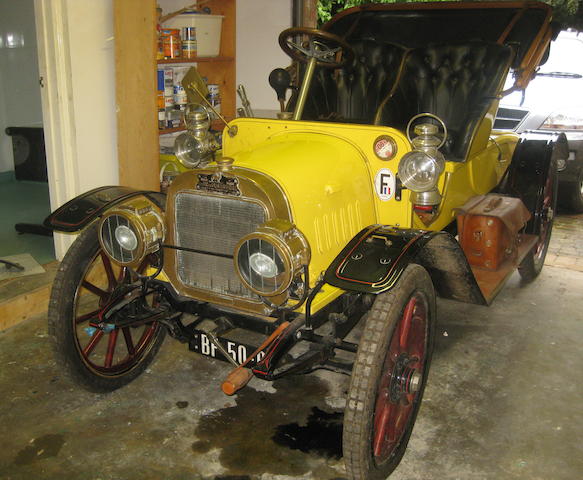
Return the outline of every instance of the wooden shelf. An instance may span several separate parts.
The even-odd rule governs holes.
[[[184,127],[160,130],[158,126],[157,79],[156,65],[196,65],[201,76],[207,78],[209,83],[219,85],[221,98],[221,112],[228,118],[235,118],[236,111],[236,0],[210,0],[205,5],[210,7],[214,15],[224,15],[223,21],[219,57],[200,57],[157,60],[156,0],[113,0],[114,20],[116,90],[119,174],[120,184],[146,190],[159,189],[159,138],[161,134],[183,131]],[[223,124],[213,122],[213,127],[222,131]],[[162,9],[171,10],[170,0],[167,9],[162,0]]]
[[[214,57],[197,57],[185,58],[163,59],[157,60],[157,64],[178,64],[208,62],[227,62],[234,61],[234,58],[229,56],[218,56]]]

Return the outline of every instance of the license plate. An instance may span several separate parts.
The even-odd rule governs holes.
[[[202,355],[224,361],[228,361],[205,333],[196,329],[193,333],[193,337],[190,343],[190,349]],[[256,349],[256,347],[225,338],[217,337],[220,343],[233,360],[240,364],[246,361],[248,356],[252,354]],[[252,367],[265,356],[265,352],[261,351],[254,359],[249,362],[248,366]]]

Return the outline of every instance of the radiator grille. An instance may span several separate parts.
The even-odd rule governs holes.
[[[236,245],[242,237],[256,230],[265,220],[265,211],[261,205],[238,199],[200,195],[191,193],[178,193],[175,200],[176,222],[176,236],[177,246],[194,249],[204,253],[177,250],[177,272],[179,278],[185,285],[218,293],[250,298],[257,298],[249,290],[242,285],[235,270],[232,256]],[[227,255],[232,257],[226,258],[218,255]]]

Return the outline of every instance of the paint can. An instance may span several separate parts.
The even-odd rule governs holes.
[[[173,96],[174,92],[174,72],[172,68],[166,68],[163,70],[164,74],[164,94],[166,97],[171,96]]]
[[[187,58],[191,58],[196,57],[197,53],[197,46],[196,27],[182,27],[182,53],[183,57]]]
[[[187,103],[187,95],[185,89],[180,85],[174,85],[174,103],[177,105],[186,105]]]
[[[168,59],[179,58],[181,55],[181,48],[180,29],[162,29],[160,35],[162,42],[162,46],[163,50],[164,58]]]

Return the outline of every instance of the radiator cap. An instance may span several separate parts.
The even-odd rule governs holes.
[[[218,166],[220,171],[225,172],[231,170],[233,165],[234,159],[230,157],[220,157],[216,159],[216,162]]]

